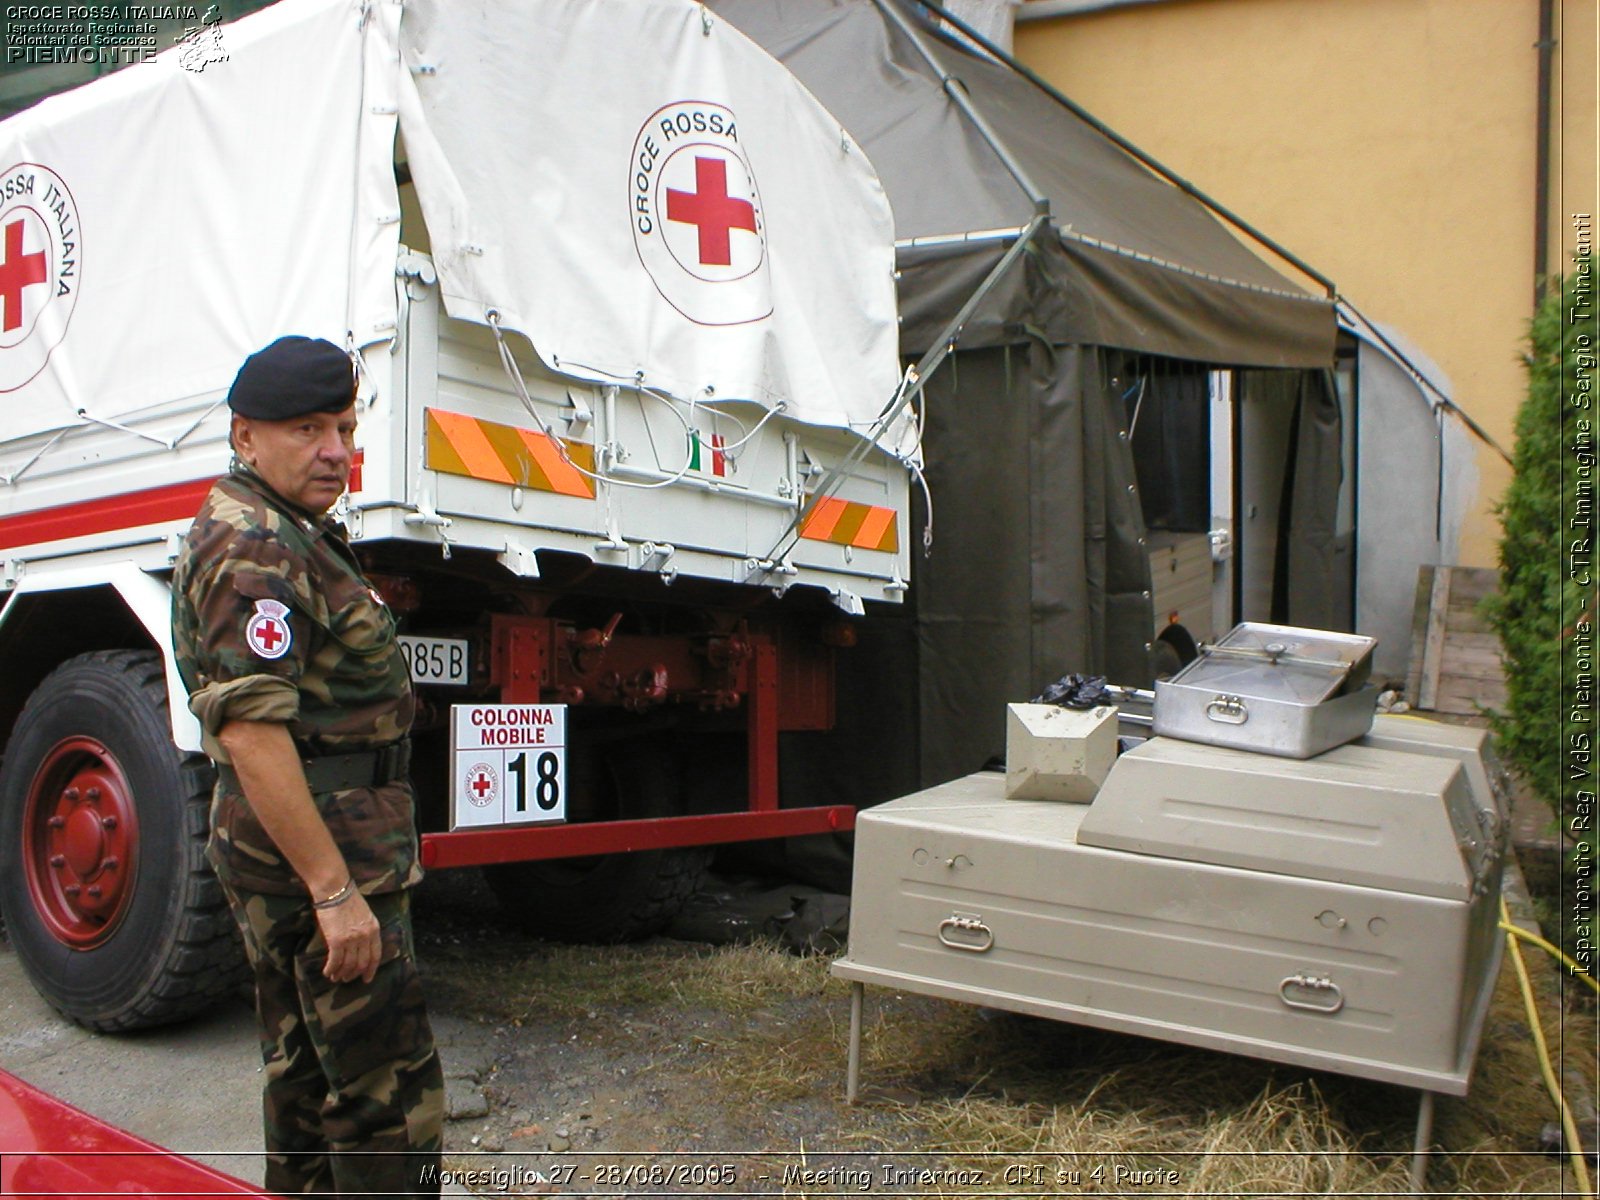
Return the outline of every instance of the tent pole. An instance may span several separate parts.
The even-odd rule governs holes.
[[[964,304],[916,366],[913,382],[891,412],[880,418],[884,426],[907,405],[953,348],[964,326],[978,307],[1021,254],[1027,245],[1048,220],[1048,215],[1042,211],[1034,217]]]
[[[1387,350],[1391,357],[1409,371],[1420,386],[1438,397],[1439,407],[1449,412],[1464,424],[1478,439],[1498,453],[1508,465],[1513,464],[1512,455],[1497,442],[1494,437],[1443,391],[1373,322],[1346,298],[1336,297],[1336,311],[1349,314],[1346,320],[1351,329],[1355,330],[1357,321]]]
[[[1031,220],[915,366],[909,370],[906,383],[846,457],[828,471],[821,482],[778,539],[765,561],[747,575],[747,582],[755,582],[757,576],[768,574],[793,547],[806,520],[819,504],[837,488],[923,388],[927,380],[953,349],[965,324],[987,296],[1020,257],[1029,242],[1048,221],[1047,213],[1040,212]]]
[[[1211,210],[1224,220],[1277,255],[1323,288],[1331,299],[1337,295],[1336,284],[1278,243],[1100,121],[1007,52],[995,45],[965,22],[931,0],[918,0],[923,7],[961,32],[999,61],[1016,71],[1095,130],[1112,141],[1149,169]],[[874,0],[882,9],[886,0]]]
[[[994,152],[1027,196],[1037,214],[1049,214],[1050,200],[1037,186],[982,114],[978,111],[964,85],[960,80],[946,72],[927,46],[922,37],[899,10],[893,0],[873,0],[874,4],[912,43],[939,78],[943,89]],[[930,4],[929,8],[936,12],[941,11]]]

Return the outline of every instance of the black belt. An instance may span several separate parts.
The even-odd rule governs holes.
[[[405,738],[373,750],[352,753],[322,755],[301,759],[309,791],[316,794],[370,787],[380,787],[397,780],[403,780],[409,772],[411,753],[411,739]],[[218,763],[217,768],[219,777],[225,788],[231,791],[242,791],[236,774],[230,765]]]

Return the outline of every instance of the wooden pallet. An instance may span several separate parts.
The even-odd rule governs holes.
[[[1479,603],[1498,588],[1498,572],[1489,569],[1425,565],[1420,567],[1414,612],[1411,661],[1407,684],[1407,699],[1415,709],[1474,716],[1484,708],[1502,708],[1507,700],[1499,640],[1479,611]]]

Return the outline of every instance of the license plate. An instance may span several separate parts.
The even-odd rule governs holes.
[[[566,817],[565,734],[565,705],[451,705],[451,753],[453,772],[451,830],[564,821]]]
[[[412,682],[420,684],[465,685],[469,682],[469,641],[462,639],[423,637],[402,635],[398,639]]]

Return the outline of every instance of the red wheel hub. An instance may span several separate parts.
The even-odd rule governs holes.
[[[137,864],[137,822],[132,793],[117,761],[104,744],[88,737],[72,737],[57,744],[42,761],[31,782],[24,813],[25,870],[36,912],[56,939],[76,949],[91,949],[110,936],[123,915],[132,894]]]

